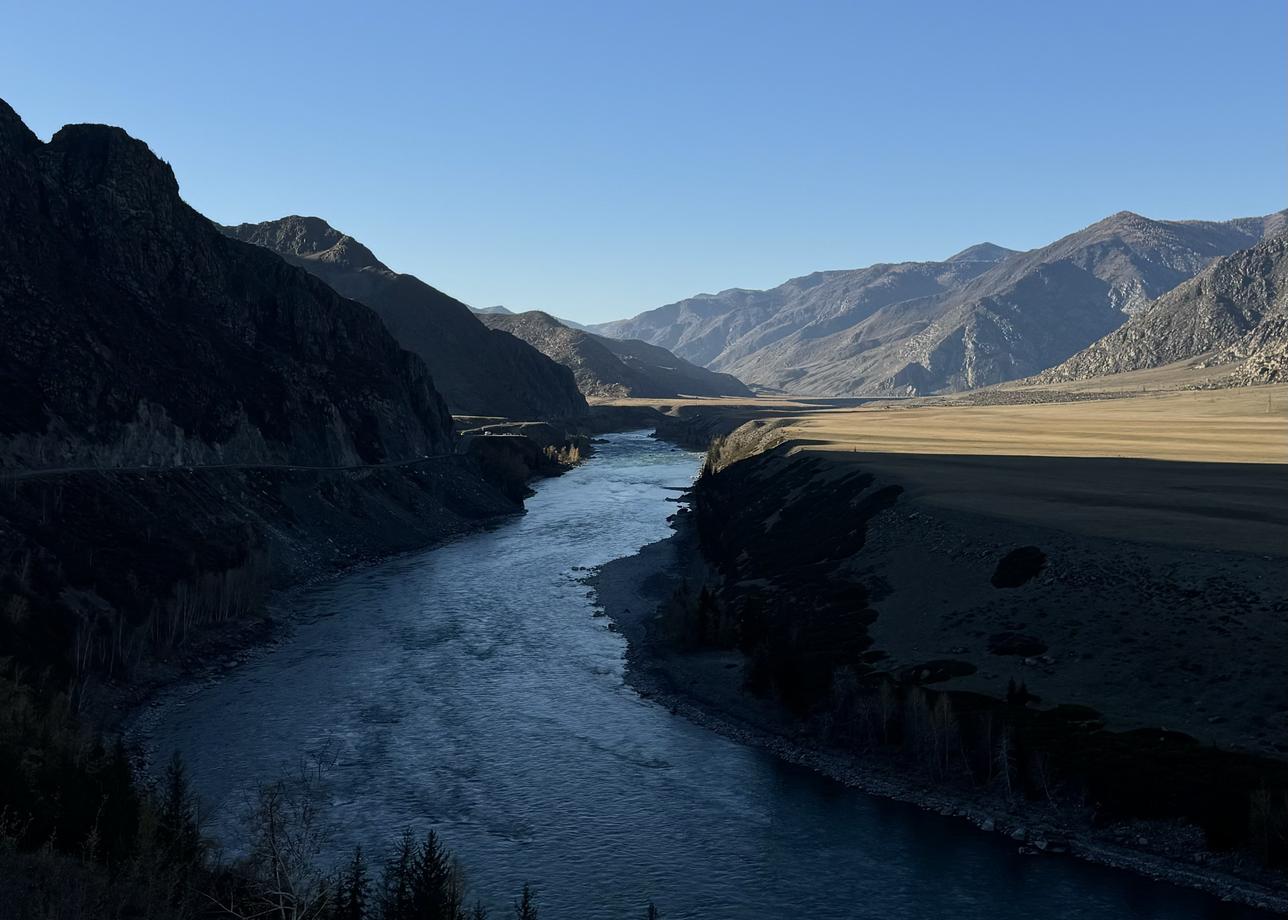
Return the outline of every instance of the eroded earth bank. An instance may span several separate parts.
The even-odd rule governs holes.
[[[603,568],[596,578],[599,600],[631,640],[631,680],[639,689],[701,723],[872,792],[920,804],[1008,837],[1023,854],[1067,852],[1272,909],[1285,910],[1285,826],[1288,821],[1288,691],[1281,678],[1288,645],[1282,576],[1288,503],[1281,465],[1134,458],[948,453],[893,442],[903,414],[937,409],[781,411],[778,417],[750,421],[715,442],[671,538]],[[1058,428],[1067,432],[1080,406],[1026,407],[1061,414]],[[718,411],[689,406],[678,414],[706,414],[706,430],[719,431]],[[1183,441],[1185,415],[1172,412],[1170,423]],[[1124,432],[1141,428],[1122,402]],[[1165,436],[1141,454],[1168,455]],[[1248,421],[1222,404],[1234,427]]]

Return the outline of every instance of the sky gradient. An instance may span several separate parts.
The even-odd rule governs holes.
[[[121,124],[174,166],[185,200],[218,222],[260,221],[292,213],[318,215],[370,246],[391,267],[414,274],[473,305],[541,309],[586,322],[624,317],[701,291],[770,286],[814,270],[943,257],[981,240],[1030,249],[1121,209],[1162,218],[1224,218],[1266,213],[1288,205],[1285,101],[1287,5],[1280,0],[1238,2],[911,3],[599,2],[90,4],[5,1],[0,36],[0,93],[43,139],[68,122]]]

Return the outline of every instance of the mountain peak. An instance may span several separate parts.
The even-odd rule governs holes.
[[[946,261],[951,262],[999,262],[1017,252],[990,242],[983,242],[971,246],[949,257]]]
[[[131,136],[119,127],[97,124],[71,124],[60,129],[45,147],[45,153],[54,159],[66,187],[85,191],[104,189],[110,191],[113,200],[126,203],[135,209],[164,214],[180,201],[178,183],[170,166],[156,155],[147,144]]]
[[[28,152],[40,146],[39,138],[29,129],[18,114],[4,100],[0,98],[0,151],[9,152]]]
[[[1117,231],[1138,231],[1159,226],[1160,222],[1135,212],[1127,210],[1122,210],[1090,226],[1095,228]]]
[[[279,252],[294,255],[302,259],[329,263],[357,270],[368,268],[385,271],[390,271],[365,245],[336,229],[323,219],[315,216],[290,215],[279,219],[253,224],[242,224],[232,229],[236,237]]]

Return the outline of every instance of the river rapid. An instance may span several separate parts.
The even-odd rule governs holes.
[[[438,831],[462,861],[471,890],[502,917],[525,880],[538,890],[542,918],[640,919],[650,898],[665,918],[788,918],[1206,918],[1263,917],[1201,895],[1066,858],[1020,856],[1013,843],[974,831],[964,823],[865,795],[699,728],[636,694],[624,681],[624,641],[597,612],[584,578],[590,569],[666,536],[677,491],[695,477],[702,457],[638,433],[610,435],[591,460],[562,477],[540,482],[525,515],[445,545],[280,596],[274,603],[295,624],[290,637],[208,685],[171,696],[151,721],[147,742],[154,765],[181,751],[203,804],[207,833],[232,845],[255,787],[321,753],[334,764],[326,772],[323,814],[331,829],[329,852],[337,860],[356,843],[379,858],[404,828]]]

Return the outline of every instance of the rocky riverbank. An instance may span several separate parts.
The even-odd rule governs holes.
[[[665,637],[658,609],[674,603],[677,596],[696,592],[712,575],[698,553],[696,537],[687,512],[679,513],[677,535],[643,549],[639,554],[604,565],[589,580],[604,610],[628,640],[628,680],[638,692],[698,724],[741,743],[757,746],[788,762],[806,766],[856,789],[946,815],[956,816],[985,831],[1009,837],[1020,851],[1034,855],[1064,854],[1207,892],[1217,897],[1276,912],[1288,911],[1288,897],[1282,876],[1262,870],[1244,855],[1207,851],[1202,831],[1191,822],[1170,820],[1098,820],[1085,808],[1000,795],[993,789],[971,789],[935,781],[896,756],[874,751],[859,756],[830,746],[781,705],[745,692],[746,663],[738,652],[678,648]]]

